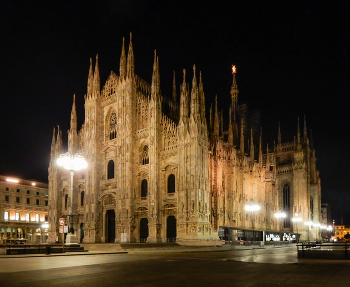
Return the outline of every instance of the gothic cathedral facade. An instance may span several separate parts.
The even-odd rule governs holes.
[[[223,113],[218,111],[217,100],[210,109],[208,124],[206,118],[205,99],[201,74],[198,75],[194,66],[191,84],[186,81],[185,69],[178,94],[174,77],[172,97],[161,94],[158,56],[154,55],[152,82],[148,83],[135,74],[133,48],[131,38],[127,55],[123,43],[118,74],[112,72],[101,90],[97,56],[94,69],[91,59],[85,103],[85,121],[79,131],[77,125],[77,116],[74,98],[68,135],[68,151],[71,155],[79,153],[89,162],[86,170],[75,172],[72,182],[69,173],[56,165],[57,157],[63,153],[62,132],[59,128],[53,132],[49,170],[49,242],[61,241],[59,218],[68,218],[68,206],[72,200],[75,231],[81,243],[109,242],[161,242],[174,241],[184,245],[209,245],[216,244],[229,234],[230,241],[257,239],[264,240],[271,234],[294,234],[304,240],[318,237],[320,232],[291,219],[297,217],[315,222],[320,221],[321,187],[312,140],[308,138],[305,119],[302,135],[298,123],[296,136],[292,142],[282,143],[280,131],[275,145],[271,148],[262,145],[262,137],[257,114],[250,113],[245,105],[239,105],[235,71],[231,88],[231,104],[227,122],[223,122]],[[260,211],[246,211],[244,207],[254,202],[260,206]],[[273,215],[283,210],[287,218],[279,219]],[[68,195],[71,183],[73,187],[73,198]]]

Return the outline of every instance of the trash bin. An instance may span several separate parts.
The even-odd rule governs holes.
[[[51,253],[51,246],[46,246],[46,255],[52,254]]]

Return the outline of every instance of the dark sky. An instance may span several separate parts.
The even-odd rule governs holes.
[[[87,1],[0,1],[0,35],[1,39],[0,86],[1,103],[0,122],[0,174],[46,181],[53,127],[60,124],[66,141],[69,125],[73,94],[77,96],[78,121],[80,127],[84,120],[84,103],[89,65],[89,58],[99,54],[99,59],[102,87],[111,70],[119,74],[119,61],[123,36],[128,46],[130,32],[132,32],[135,58],[135,72],[150,83],[152,72],[153,52],[156,48],[160,63],[161,87],[163,93],[171,95],[173,69],[180,83],[183,68],[187,68],[187,81],[191,81],[193,63],[202,73],[208,109],[216,94],[220,106],[227,115],[232,77],[230,71],[232,63],[237,66],[237,81],[240,92],[238,101],[247,103],[251,109],[260,109],[264,138],[271,143],[277,139],[277,128],[280,121],[283,141],[291,141],[296,133],[297,118],[306,116],[308,128],[312,130],[318,165],[322,182],[322,201],[332,204],[333,216],[338,224],[343,213],[345,223],[350,224],[350,177],[348,173],[348,161],[350,157],[348,105],[350,72],[349,49],[349,19],[345,1],[306,1],[302,4],[287,4],[281,1],[217,1],[176,1]]]

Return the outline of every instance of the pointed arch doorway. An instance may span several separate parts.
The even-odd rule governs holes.
[[[108,243],[114,243],[115,241],[115,211],[113,210],[107,210],[106,215],[106,232],[105,236],[107,244]]]
[[[176,240],[177,233],[176,226],[176,220],[175,216],[168,216],[167,221],[167,242],[175,242]]]
[[[144,242],[144,243],[146,242],[149,235],[148,224],[148,219],[146,218],[142,218],[140,221],[140,242]]]

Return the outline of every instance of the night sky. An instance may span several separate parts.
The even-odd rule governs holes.
[[[87,1],[0,1],[0,35],[1,39],[0,86],[1,103],[0,122],[0,174],[47,182],[50,148],[53,127],[60,125],[66,143],[73,97],[76,93],[79,129],[84,121],[84,106],[90,57],[94,58],[98,53],[102,87],[111,70],[119,74],[119,62],[123,36],[127,47],[132,31],[135,60],[135,73],[147,81],[151,81],[154,50],[156,49],[160,64],[161,91],[171,97],[173,71],[175,70],[178,84],[182,79],[182,69],[187,68],[187,81],[191,83],[193,63],[202,74],[208,110],[217,94],[219,106],[227,118],[232,78],[231,65],[236,64],[240,103],[247,103],[250,109],[259,109],[265,142],[271,146],[277,139],[278,121],[281,125],[282,141],[292,141],[296,133],[298,116],[302,127],[304,115],[307,121],[308,133],[312,132],[322,184],[322,201],[331,204],[333,217],[338,225],[343,214],[344,224],[350,224],[350,180],[348,165],[350,156],[348,107],[350,70],[349,51],[349,19],[345,1],[306,1],[301,5],[279,1],[196,1],[194,5],[189,1]]]

